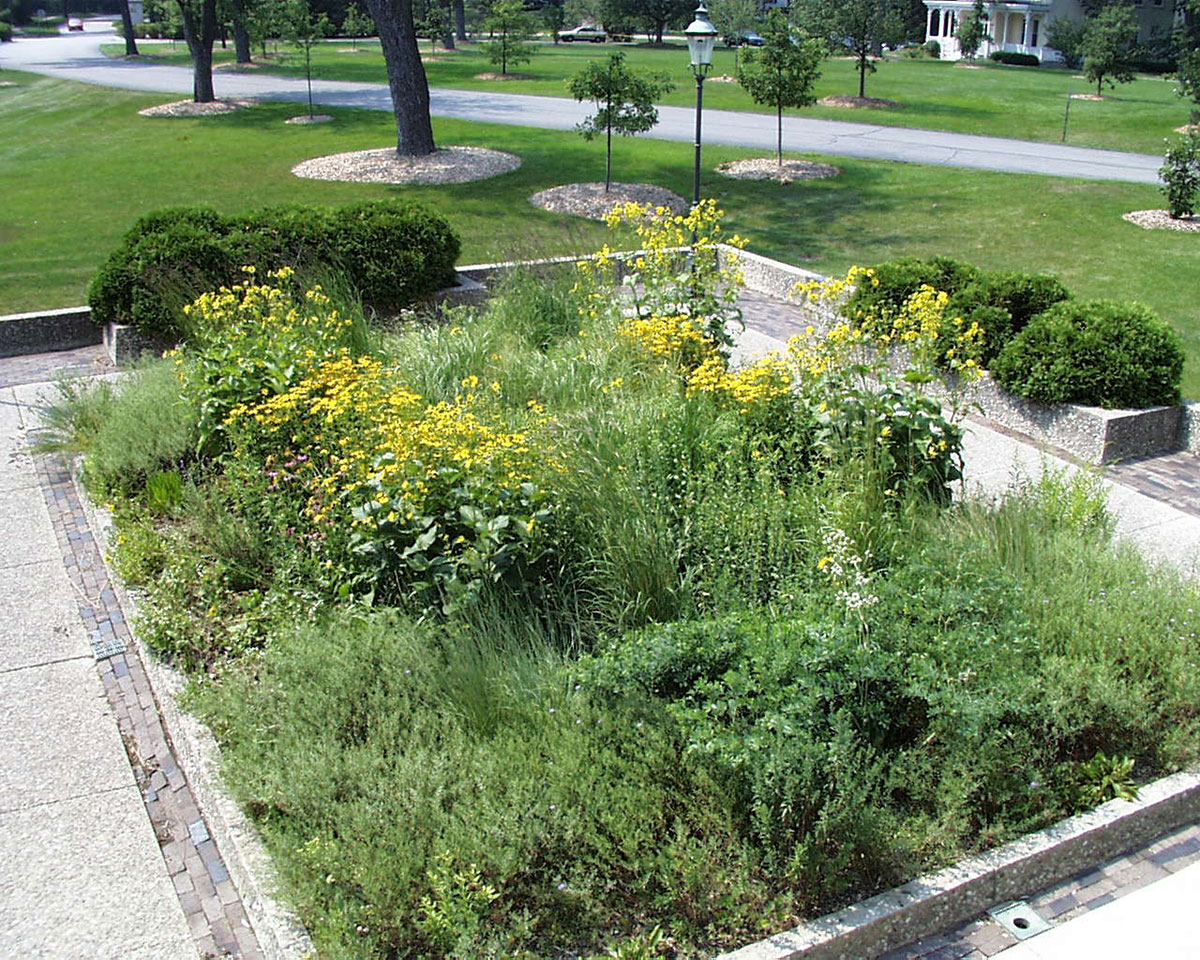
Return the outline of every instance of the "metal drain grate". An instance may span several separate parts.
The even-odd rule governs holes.
[[[1024,901],[1013,901],[992,907],[986,912],[1018,940],[1025,940],[1051,929],[1052,925],[1043,918]]]
[[[123,639],[113,638],[106,639],[99,636],[94,636],[91,641],[94,659],[98,662],[123,653],[126,649]]]

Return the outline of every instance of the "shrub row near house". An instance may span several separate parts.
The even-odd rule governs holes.
[[[1002,386],[1021,397],[1040,402],[1071,402],[1113,408],[1138,408],[1179,402],[1184,356],[1179,337],[1145,305],[1107,300],[1077,300],[1055,276],[1008,271],[985,272],[967,263],[939,256],[931,259],[901,258],[874,266],[870,283],[861,282],[842,306],[842,314],[873,334],[886,333],[910,296],[926,285],[949,294],[947,313],[979,326],[980,361]]]
[[[1030,54],[999,50],[989,54],[989,59],[1001,63],[1010,65],[1036,67],[1040,65],[1040,61],[1037,56]]]
[[[244,265],[266,270],[292,266],[303,276],[347,286],[376,312],[395,313],[454,280],[454,266],[460,250],[460,239],[445,219],[421,205],[399,200],[374,200],[340,208],[277,206],[228,217],[206,207],[170,208],[149,213],[137,222],[105,262],[89,287],[88,302],[96,323],[123,322],[148,335],[170,337],[181,335],[182,308],[200,293],[240,282]]]

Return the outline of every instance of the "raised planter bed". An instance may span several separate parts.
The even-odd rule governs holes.
[[[72,349],[101,344],[101,330],[92,322],[90,308],[82,306],[47,311],[15,314],[0,316],[0,357],[10,357]]]
[[[1044,404],[1027,401],[1006,391],[986,375],[965,391],[965,399],[978,409],[972,414],[1062,450],[1083,462],[1099,465],[1125,459],[1163,454],[1182,450],[1200,450],[1200,408],[1195,404],[1134,410],[1112,410],[1074,404]],[[825,279],[819,274],[750,253],[723,248],[738,255],[748,288],[777,299],[787,299],[796,283]],[[795,302],[808,316],[817,330],[827,329],[842,319],[833,306]]]

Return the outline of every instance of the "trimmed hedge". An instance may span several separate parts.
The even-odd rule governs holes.
[[[904,257],[873,266],[876,284],[859,284],[842,307],[842,314],[855,322],[866,322],[869,327],[868,317],[889,318],[897,314],[911,295],[926,284],[951,294],[978,278],[981,272],[971,264],[944,257],[937,257],[927,260],[914,257]]]
[[[376,312],[394,313],[455,280],[454,266],[460,251],[460,240],[445,218],[417,204],[399,200],[380,200],[334,209],[293,205],[266,208],[237,216],[226,216],[204,207],[167,208],[141,217],[101,268],[89,287],[88,302],[96,323],[122,322],[150,336],[175,337],[181,335],[181,307],[200,293],[239,281],[243,264],[269,270],[289,265],[301,272],[341,278]]]
[[[1040,66],[1040,60],[1036,55],[1006,51],[993,51],[989,56],[990,60],[1001,63],[1010,65],[1034,67]]]
[[[1150,309],[1140,304],[1101,300],[1082,301],[1070,300],[1056,304],[1035,319],[1001,351],[990,370],[996,380],[1010,391],[1031,400],[1043,402],[1071,402],[1110,408],[1136,408],[1179,403],[1184,354],[1177,334]]]
[[[949,304],[949,311],[978,322],[984,331],[983,358],[985,364],[990,362],[1013,336],[1021,331],[1031,319],[1056,303],[1070,298],[1070,291],[1054,276],[1042,274],[1029,274],[1013,271],[984,273],[954,293]]]

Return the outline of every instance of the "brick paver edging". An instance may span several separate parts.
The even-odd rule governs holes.
[[[1143,786],[1135,802],[1116,800],[956,865],[915,880],[801,926],[721,956],[718,960],[829,960],[848,957],[872,957],[971,920],[995,904],[1020,899],[1154,840],[1163,834],[1200,818],[1200,773],[1186,771]]]
[[[246,907],[260,904],[243,901],[240,884],[230,877],[228,850],[237,847],[214,819],[214,804],[198,802],[194,765],[185,773],[162,715],[170,710],[180,717],[171,697],[153,685],[149,658],[143,659],[108,574],[93,526],[70,469],[59,456],[38,455],[33,459],[68,576],[79,595],[79,612],[91,639],[97,670],[116,718],[129,760],[199,955],[230,956],[251,960],[279,956],[303,956],[312,947],[301,930],[301,949],[280,954],[275,936],[261,937],[259,916],[253,926]],[[171,723],[171,732],[178,737],[181,727]],[[220,834],[221,850],[214,833]]]

